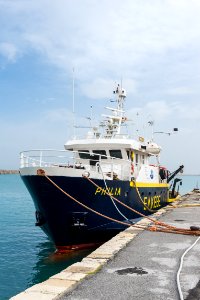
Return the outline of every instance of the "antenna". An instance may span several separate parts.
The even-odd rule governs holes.
[[[137,112],[136,115],[136,133],[139,138],[139,119],[138,121],[139,117],[139,112]]]
[[[170,136],[171,135],[177,132],[178,132],[178,128],[173,128],[173,131],[169,132],[160,131],[158,132],[154,132],[155,135],[155,133],[158,134],[166,134]]]
[[[155,134],[154,129],[154,120],[150,120],[149,122],[148,120],[148,125],[152,127],[151,138],[152,143],[154,139],[154,132]]]
[[[72,125],[73,127],[73,138],[75,138],[75,127],[76,129],[75,122],[75,95],[74,91],[75,83],[74,68],[73,66],[73,75],[72,79],[73,77],[72,84],[72,105],[73,121]]]
[[[91,104],[90,109],[90,118],[91,124],[90,122],[92,128],[93,113],[93,106]]]

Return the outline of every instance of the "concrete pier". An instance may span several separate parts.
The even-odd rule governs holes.
[[[53,299],[68,300],[119,299],[174,300],[179,299],[176,278],[181,256],[189,246],[193,244],[198,237],[197,236],[148,231],[132,227],[125,230],[97,249],[79,263],[76,263],[42,283],[38,284],[11,298],[13,300],[30,300],[34,299],[47,300]],[[176,204],[184,207],[172,208],[169,206],[160,210],[151,216],[171,225],[183,228],[190,228],[190,226],[196,226],[200,227],[200,191],[196,190],[182,197]],[[188,253],[185,257],[180,275],[180,283],[184,298],[188,300],[200,299],[200,240]],[[145,219],[137,223],[148,227],[152,221]]]

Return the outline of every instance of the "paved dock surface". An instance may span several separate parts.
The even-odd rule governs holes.
[[[181,256],[188,247],[194,243],[197,237],[184,235],[157,232],[141,231],[128,245],[121,250],[96,273],[87,277],[81,282],[72,291],[60,296],[55,299],[66,300],[77,300],[120,299],[173,300],[179,299],[176,281],[176,276],[179,266]],[[184,299],[191,300],[196,300],[200,299],[200,240],[186,256],[183,263],[183,267],[180,276],[180,282],[184,297]],[[169,224],[184,228],[190,228],[191,225],[200,226],[200,207],[183,207],[181,208],[170,209],[159,219]],[[198,191],[187,195],[187,199],[181,204],[200,204],[200,193]]]
[[[43,282],[35,285],[29,288],[10,299],[15,300],[104,300],[117,299],[122,300],[141,300],[180,300],[177,287],[176,277],[182,254],[197,240],[197,236],[146,231],[146,230],[133,227],[129,227],[95,250],[81,261],[74,264]],[[161,209],[153,215],[151,217],[161,220],[171,225],[183,228],[190,228],[190,226],[195,226],[200,227],[200,191],[198,190],[184,196],[178,205],[190,205],[189,207],[173,208],[168,207]],[[200,239],[197,243],[185,257],[180,276],[180,283],[185,300],[200,300]],[[147,227],[152,224],[150,220],[143,219],[136,224]]]

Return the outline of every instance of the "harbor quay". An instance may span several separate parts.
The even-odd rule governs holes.
[[[158,220],[175,228],[182,228],[181,231],[175,231],[170,233],[168,229],[161,231],[155,229],[151,231],[147,229],[152,227],[153,221],[146,218],[136,223],[141,228],[129,227],[125,230],[117,235],[90,254],[81,261],[70,266],[63,271],[11,298],[13,300],[51,300],[49,299],[62,300],[124,299],[169,300],[184,299],[189,300],[200,299],[200,241],[195,233],[198,232],[200,225],[200,190],[197,189],[181,197],[178,201],[174,202],[150,216],[153,220]],[[191,228],[190,234],[186,230]]]

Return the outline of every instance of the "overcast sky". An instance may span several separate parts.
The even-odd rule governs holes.
[[[150,119],[155,121],[155,131],[168,131],[177,126],[180,133],[169,136],[156,134],[155,138],[162,147],[162,163],[168,166],[171,171],[181,164],[185,164],[185,173],[200,174],[200,101],[200,0],[194,0],[103,0],[99,1],[95,0],[0,0],[0,168],[19,168],[19,151],[34,148],[53,148],[62,149],[65,142],[70,138],[72,114],[72,70],[75,69],[75,107],[78,123],[87,123],[86,117],[90,115],[90,108],[92,104],[94,116],[97,120],[104,107],[113,96],[112,91],[116,82],[123,80],[123,85],[127,92],[126,106],[129,118],[136,124],[140,124],[141,135],[150,133],[147,123]],[[134,136],[138,125],[132,125],[132,132]]]

